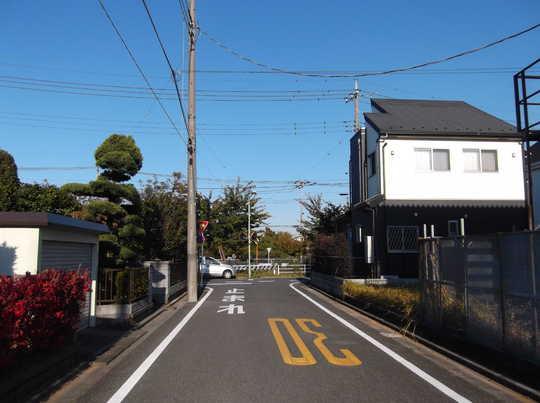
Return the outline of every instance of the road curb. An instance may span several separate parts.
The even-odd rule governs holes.
[[[514,380],[460,355],[441,346],[433,342],[400,327],[388,321],[349,303],[326,292],[318,288],[314,285],[310,283],[302,283],[311,289],[325,296],[386,326],[391,328],[396,331],[457,362],[489,378],[522,394],[535,400],[540,401],[540,391],[534,389]]]
[[[171,307],[178,302],[187,295],[187,290],[176,297],[171,301],[161,306],[154,312],[136,324],[131,330],[136,330],[140,329],[145,326],[159,316],[166,310]]]

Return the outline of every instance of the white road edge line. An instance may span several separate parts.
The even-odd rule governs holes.
[[[107,403],[119,403],[123,401],[138,382],[148,370],[161,354],[193,316],[196,312],[213,292],[213,288],[207,287],[208,291],[204,297],[192,308],[180,322],[162,341],[124,383],[108,401]]]
[[[471,401],[451,389],[436,379],[384,345],[356,327],[349,322],[325,307],[298,289],[293,285],[299,284],[299,282],[288,284],[291,288],[326,313],[357,334],[366,340],[404,366],[415,374],[452,399],[457,402],[464,403],[470,403]]]

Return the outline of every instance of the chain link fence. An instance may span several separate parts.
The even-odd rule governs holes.
[[[525,232],[492,235],[470,236],[459,238],[438,238],[420,239],[419,250],[421,300],[420,304],[424,321],[428,327],[455,336],[540,364],[539,325],[540,300],[538,296],[540,291],[540,232]]]

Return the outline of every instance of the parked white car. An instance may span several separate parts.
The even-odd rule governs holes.
[[[203,276],[212,277],[222,277],[226,279],[232,278],[236,276],[236,270],[230,265],[225,264],[214,258],[210,257],[203,257],[205,256],[199,258],[199,270]]]

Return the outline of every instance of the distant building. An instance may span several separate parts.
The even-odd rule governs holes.
[[[481,234],[526,229],[526,216],[521,138],[513,126],[462,101],[371,99],[373,113],[365,113],[366,128],[356,133],[350,141],[350,194],[353,253],[356,263],[355,269],[358,276],[381,275],[395,275],[403,277],[416,277],[418,273],[418,260],[417,238],[424,235],[455,236],[462,234]]]

